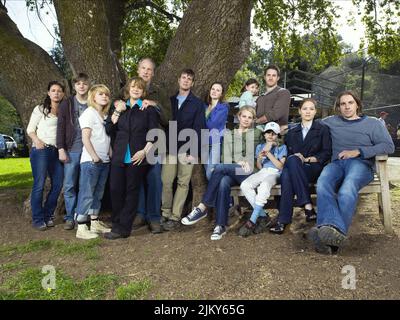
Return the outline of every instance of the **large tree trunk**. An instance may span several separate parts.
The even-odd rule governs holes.
[[[27,127],[33,108],[37,105],[42,103],[46,95],[48,82],[54,80],[58,80],[67,84],[61,72],[47,53],[41,48],[32,42],[24,38],[19,31],[17,27],[7,14],[7,10],[0,2],[0,94],[15,106],[21,118],[24,128]],[[27,217],[31,217],[30,195],[24,203],[22,213]],[[56,214],[63,214],[63,197],[60,197],[56,212]],[[45,193],[50,189],[47,182]]]
[[[237,71],[242,65],[249,54],[250,48],[250,20],[253,1],[245,0],[193,0],[187,9],[173,39],[170,44],[164,61],[156,73],[155,81],[171,93],[177,91],[177,81],[180,71],[184,68],[192,68],[196,73],[194,92],[203,100],[212,82],[219,81],[227,87]],[[193,191],[193,205],[197,205],[200,201],[206,187],[207,182],[202,165],[196,165],[191,180]]]
[[[125,9],[127,0],[105,0],[105,7],[108,20],[108,24],[110,29],[110,43],[111,49],[113,53],[113,58],[114,58],[118,69],[121,82],[125,84],[127,77],[126,73],[122,66],[120,62],[121,58],[121,49],[122,51],[121,36],[122,28],[126,13]]]
[[[169,93],[177,90],[177,81],[180,71],[184,68],[192,68],[196,74],[194,92],[203,98],[212,82],[221,81],[225,86],[229,84],[236,72],[242,65],[249,54],[250,48],[250,20],[253,1],[245,0],[192,0],[186,11],[173,39],[170,43],[164,61],[157,71],[155,81],[165,87]]]
[[[114,94],[118,92],[121,86],[123,79],[120,75],[117,60],[119,42],[115,40],[111,41],[111,30],[113,30],[112,34],[114,38],[121,25],[115,25],[110,29],[107,13],[106,9],[110,10],[110,3],[106,2],[111,0],[94,0],[76,1],[54,0],[54,4],[58,18],[60,33],[65,54],[68,61],[74,74],[81,72],[85,72],[97,83],[101,83],[107,85]],[[117,5],[113,10],[122,9],[123,5],[122,1],[118,0]],[[113,22],[122,24],[123,20],[113,19]],[[124,11],[118,13],[123,17]],[[111,16],[116,17],[117,11]]]
[[[17,27],[7,14],[7,10],[0,2],[0,94],[6,98],[9,102],[15,106],[21,118],[24,127],[26,128],[32,111],[35,106],[43,102],[47,92],[47,85],[49,81],[55,80],[64,81],[62,73],[54,63],[50,56],[40,47],[22,36]]]
[[[176,35],[170,44],[164,61],[156,73],[155,82],[164,87],[171,94],[177,90],[177,79],[182,68],[192,68],[196,73],[194,93],[203,98],[212,81],[220,81],[227,86],[250,52],[250,18],[253,1],[245,0],[192,0],[178,28]],[[121,46],[119,38],[127,0],[92,0],[78,1],[54,0],[54,5],[57,13],[61,37],[66,57],[74,73],[85,72],[98,83],[105,83],[115,95],[124,81],[124,74],[118,62]],[[16,107],[26,128],[33,107],[42,102],[46,92],[46,84],[52,80],[63,80],[62,74],[47,53],[38,46],[23,37],[7,14],[6,8],[0,3],[0,93]],[[206,183],[201,166],[197,166],[193,176],[194,198],[195,204],[199,200]]]

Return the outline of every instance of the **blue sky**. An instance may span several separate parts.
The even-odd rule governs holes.
[[[25,0],[6,0],[6,6],[10,17],[17,25],[23,36],[36,43],[46,51],[50,51],[53,47],[55,43],[53,36],[54,36],[54,25],[57,24],[56,15],[55,11],[53,7],[46,7],[45,10],[49,14],[42,14],[40,20],[35,12],[32,12],[27,9],[25,4]],[[341,6],[340,15],[339,26],[338,30],[344,41],[352,45],[354,50],[357,50],[360,42],[360,38],[363,36],[364,28],[358,20],[355,26],[347,26],[347,22],[346,20],[349,15],[349,12],[356,12],[357,8],[353,5],[351,0],[336,0],[335,4]],[[264,43],[254,38],[252,40],[261,45]]]

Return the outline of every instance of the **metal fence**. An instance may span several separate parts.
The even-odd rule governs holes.
[[[353,90],[357,92],[362,99],[364,113],[371,116],[379,117],[382,111],[389,113],[386,119],[389,129],[397,130],[400,123],[400,76],[381,73],[370,71],[365,63],[355,68],[344,67],[332,67],[319,74],[313,74],[297,70],[288,73],[285,78],[288,79],[284,85],[289,89],[294,100],[301,100],[306,96],[310,96],[317,100],[322,110],[322,116],[326,116],[333,112],[333,106],[337,95],[344,90]]]

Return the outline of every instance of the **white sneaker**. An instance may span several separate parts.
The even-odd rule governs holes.
[[[78,224],[77,233],[76,232],[76,237],[82,239],[93,239],[98,237],[98,234],[90,230],[86,224]]]
[[[222,239],[222,238],[226,233],[226,228],[225,226],[221,226],[217,225],[214,229],[214,230],[211,236],[211,240],[218,240]]]
[[[98,220],[91,220],[91,226],[90,228],[91,232],[98,233],[104,233],[111,232],[111,228],[110,228],[104,223]]]
[[[187,215],[187,216],[181,219],[181,223],[184,225],[192,225],[196,223],[207,216],[207,210],[203,211],[200,209],[196,207]]]

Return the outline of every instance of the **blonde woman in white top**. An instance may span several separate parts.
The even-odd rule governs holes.
[[[93,86],[88,93],[88,107],[79,118],[80,126],[82,130],[82,136],[83,148],[80,163],[80,174],[78,200],[75,214],[78,225],[76,237],[82,239],[92,239],[98,237],[98,233],[106,233],[112,230],[99,220],[102,199],[110,167],[110,158],[111,154],[110,139],[105,130],[104,122],[108,114],[111,102],[110,98],[111,94],[109,89],[104,85],[98,84]]]
[[[55,80],[48,83],[48,92],[43,104],[35,107],[33,111],[27,128],[27,132],[33,143],[30,155],[30,159],[33,177],[33,184],[31,196],[32,220],[33,227],[38,230],[43,231],[50,227],[54,227],[53,216],[59,194],[62,188],[63,178],[63,168],[61,163],[58,159],[58,151],[56,145],[57,115],[58,107],[64,96],[64,86]],[[44,205],[43,204],[43,191],[47,175],[49,175],[51,182],[51,187]]]

